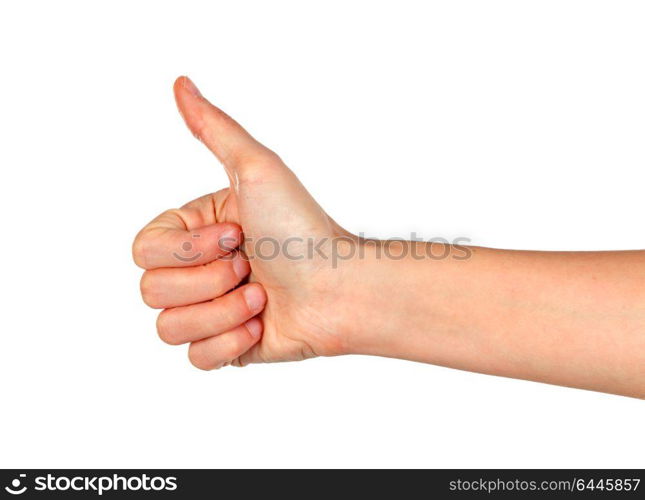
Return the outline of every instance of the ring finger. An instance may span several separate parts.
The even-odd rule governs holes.
[[[208,302],[164,310],[159,316],[157,322],[157,330],[161,339],[168,344],[177,345],[198,340],[216,335],[232,329],[249,320],[263,309],[266,302],[266,294],[262,286],[256,282],[241,287],[223,296]]]

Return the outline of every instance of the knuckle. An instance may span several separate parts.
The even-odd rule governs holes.
[[[230,193],[230,188],[227,187],[219,190],[216,192],[210,195],[212,203],[215,209],[215,213],[218,214],[224,213],[225,208],[228,197]]]
[[[263,184],[266,180],[267,177],[266,174],[267,169],[260,163],[255,162],[253,163],[247,163],[244,168],[239,170],[239,179],[241,183],[248,184]]]
[[[161,298],[158,292],[153,275],[150,271],[145,271],[141,278],[140,285],[140,290],[142,298],[145,304],[154,309],[162,308],[161,303]]]
[[[263,183],[266,179],[271,177],[273,172],[279,172],[285,168],[279,156],[271,150],[266,150],[259,153],[255,152],[241,156],[237,159],[239,167],[237,168],[240,181],[253,184],[258,183]]]
[[[241,299],[241,305],[238,307],[225,308],[222,312],[222,322],[223,328],[229,329],[233,328],[241,322],[249,313],[247,313],[248,307],[244,299]]]
[[[243,344],[239,335],[232,335],[230,341],[228,342],[223,354],[226,360],[233,360],[237,358],[240,354],[242,350]]]
[[[210,371],[213,367],[211,362],[201,346],[194,343],[189,346],[188,355],[189,360],[192,365],[196,368],[206,371]]]
[[[170,345],[177,345],[182,344],[173,333],[173,329],[169,321],[169,311],[162,311],[158,316],[156,323],[156,327],[158,335],[163,342]]]
[[[133,243],[132,250],[132,256],[135,264],[141,268],[146,268],[146,243],[142,233],[139,233],[135,239]]]

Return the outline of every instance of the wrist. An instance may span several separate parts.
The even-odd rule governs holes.
[[[428,343],[433,342],[455,327],[455,316],[450,299],[458,292],[460,269],[471,254],[471,250],[465,247],[457,248],[449,245],[391,240],[385,241],[363,240],[358,243],[357,258],[348,263],[343,281],[348,284],[343,292],[343,302],[350,305],[342,316],[340,328],[346,354],[363,354],[410,359],[417,359],[422,351],[427,355]]]

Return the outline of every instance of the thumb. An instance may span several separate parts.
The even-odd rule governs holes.
[[[179,111],[191,132],[209,148],[224,166],[234,187],[240,181],[252,174],[253,169],[263,162],[277,158],[277,155],[257,141],[240,125],[225,113],[205,99],[191,80],[185,76],[181,76],[175,81],[174,88],[175,97]]]
[[[190,130],[214,153],[224,166],[234,191],[237,195],[240,220],[247,235],[271,234],[275,236],[330,231],[328,218],[297,178],[276,154],[258,142],[234,120],[204,98],[188,77],[179,77],[175,83],[174,90],[178,108]],[[287,227],[283,221],[290,222]]]

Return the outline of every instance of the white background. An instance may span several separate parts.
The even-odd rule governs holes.
[[[641,2],[583,1],[327,2],[4,2],[0,8],[0,201],[2,210],[0,352],[0,467],[313,467],[643,467],[645,405],[640,400],[512,380],[387,359],[348,357],[204,373],[188,364],[185,348],[171,348],[156,338],[153,312],[139,300],[139,271],[130,260],[130,244],[137,230],[157,213],[224,186],[225,174],[209,153],[183,128],[170,88],[176,75],[190,74],[204,93],[282,155],[326,210],[346,228],[386,238],[416,231],[424,238],[466,236],[479,245],[534,249],[643,249],[643,173],[645,165],[645,5]]]

